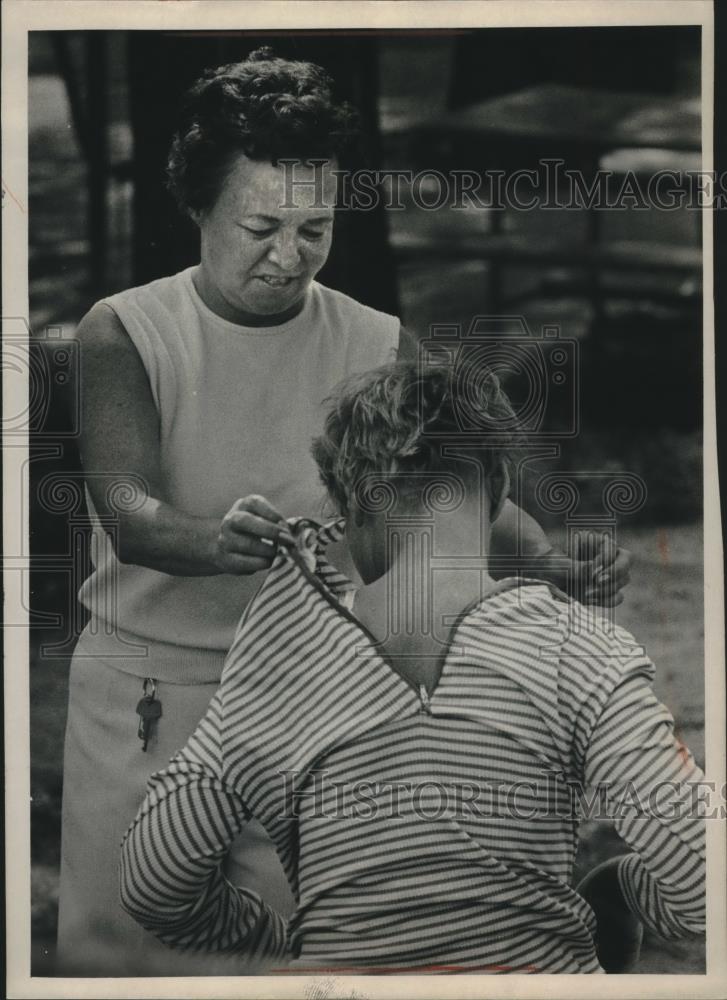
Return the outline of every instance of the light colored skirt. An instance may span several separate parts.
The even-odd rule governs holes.
[[[250,956],[219,956],[173,951],[137,924],[122,910],[119,901],[119,861],[121,841],[144,797],[147,780],[152,773],[165,767],[172,755],[185,744],[205,712],[218,684],[214,683],[180,684],[159,681],[156,691],[164,714],[154,725],[146,753],[137,734],[139,719],[135,710],[142,693],[143,678],[122,668],[139,672],[139,661],[99,656],[82,633],[74,653],[70,673],[69,708],[65,743],[57,974],[65,976],[134,976],[231,975],[264,973],[269,967]],[[295,903],[275,850],[260,824],[251,821],[234,844],[225,865],[225,875],[234,883],[253,889],[283,914],[290,915]],[[143,664],[148,676],[154,676],[153,657]]]

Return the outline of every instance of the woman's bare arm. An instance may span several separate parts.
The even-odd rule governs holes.
[[[81,458],[89,492],[99,516],[112,518],[117,527],[117,537],[112,536],[120,562],[142,565],[171,575],[202,576],[224,573],[250,573],[269,567],[275,548],[261,539],[277,540],[284,532],[280,525],[280,516],[262,497],[249,497],[237,501],[223,518],[207,518],[192,516],[172,506],[164,497],[161,479],[159,420],[145,368],[133,343],[116,314],[105,304],[96,304],[77,328],[81,358],[82,418],[80,442]],[[130,511],[111,510],[108,503],[109,484],[113,481],[140,492],[138,508]]]
[[[491,554],[501,556],[520,554],[530,557],[538,557],[553,551],[553,546],[536,520],[508,499],[504,502],[501,512],[492,525]]]
[[[630,579],[631,554],[627,549],[614,545],[606,535],[599,539],[586,539],[590,544],[568,554],[555,548],[534,518],[508,500],[492,526],[490,542],[490,554],[493,558],[492,575],[497,578],[509,575],[524,575],[549,582],[584,603],[615,607],[623,601],[623,591]]]

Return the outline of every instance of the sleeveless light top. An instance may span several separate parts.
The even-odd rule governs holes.
[[[193,268],[101,300],[114,310],[141,355],[160,420],[161,478],[165,501],[191,515],[222,518],[236,500],[252,493],[264,495],[284,516],[320,517],[326,497],[310,452],[311,439],[322,431],[326,398],[343,378],[393,360],[398,346],[399,319],[365,306],[345,295],[313,282],[302,311],[289,321],[270,327],[247,327],[222,319],[205,305],[194,287]],[[175,576],[118,561],[101,527],[87,491],[86,496],[93,525],[92,553],[95,570],[80,588],[79,599],[92,613],[87,631],[95,634],[99,655],[118,657],[118,667],[141,676],[151,675],[180,682],[218,681],[240,614],[261,584],[261,575]]]

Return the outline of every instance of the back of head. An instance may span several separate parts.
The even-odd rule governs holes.
[[[382,481],[398,479],[400,483],[415,474],[434,479],[444,473],[453,473],[468,482],[480,485],[479,470],[484,469],[486,487],[492,498],[494,478],[510,465],[512,448],[525,444],[515,413],[497,377],[490,369],[481,369],[475,374],[444,366],[422,368],[417,362],[397,362],[344,381],[331,403],[323,433],[314,442],[312,451],[326,489],[341,513],[346,513],[353,499],[360,495],[364,483],[374,477]],[[473,412],[477,417],[477,427],[473,433],[471,422]],[[461,418],[466,410],[466,422]]]
[[[337,159],[358,133],[358,120],[353,108],[334,99],[332,80],[321,67],[311,63],[277,58],[269,47],[254,51],[246,60],[209,70],[191,87],[186,96],[179,128],[172,143],[167,166],[168,186],[184,212],[202,212],[214,204],[231,161],[242,152],[252,160],[265,161],[274,165],[285,159],[309,161]]]

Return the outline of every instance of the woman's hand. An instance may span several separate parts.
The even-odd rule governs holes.
[[[214,561],[221,573],[247,575],[269,568],[275,556],[278,543],[291,546],[296,544],[283,517],[263,496],[251,495],[236,501],[222,520],[215,544]]]
[[[629,550],[617,547],[606,534],[599,539],[595,535],[575,535],[575,549],[572,561],[572,573],[575,583],[575,595],[582,603],[613,607],[618,606],[624,599],[623,590],[629,582],[632,557]]]
[[[594,536],[590,533],[586,535],[576,535],[572,557],[552,550],[534,559],[532,565],[528,567],[528,574],[552,583],[584,604],[595,604],[605,607],[616,607],[624,600],[623,591],[630,579],[631,554],[627,549],[617,547],[607,535]]]

